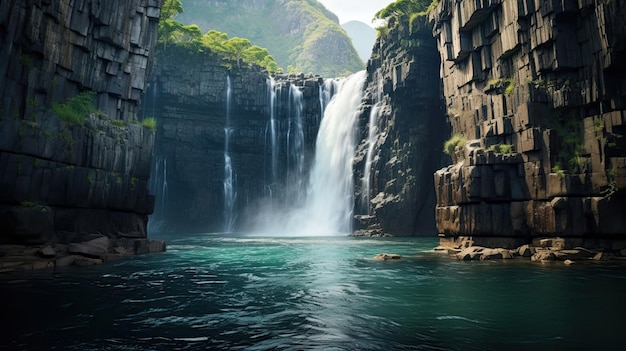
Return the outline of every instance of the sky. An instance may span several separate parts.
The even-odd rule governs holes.
[[[328,9],[337,15],[341,24],[354,20],[357,20],[365,23],[373,27],[375,26],[371,21],[375,13],[389,4],[396,1],[394,0],[317,0],[320,2]]]

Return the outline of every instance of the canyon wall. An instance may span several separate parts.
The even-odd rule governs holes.
[[[625,66],[626,8],[621,1],[562,0],[485,0],[465,1],[441,0],[431,16],[442,62],[441,72],[447,116],[452,132],[468,139],[451,150],[454,163],[436,172],[434,178],[437,197],[436,213],[437,227],[443,244],[455,246],[469,237],[477,245],[512,247],[546,237],[565,237],[569,246],[583,245],[616,248],[624,246],[626,219],[624,212],[626,205],[626,70]]]
[[[145,246],[147,216],[152,212],[154,199],[147,191],[155,132],[142,126],[136,120],[140,99],[151,64],[161,4],[161,0],[141,0],[81,1],[7,0],[0,3],[0,107],[0,243],[31,244],[77,242],[104,236],[130,242],[130,251],[142,251]],[[60,118],[59,109],[88,111],[70,118]],[[75,97],[87,98],[77,104]]]
[[[356,191],[355,202],[355,235],[436,236],[434,209],[435,197],[432,185],[432,173],[443,165],[441,148],[447,132],[442,110],[439,71],[440,64],[436,44],[426,17],[422,17],[410,22],[394,26],[377,40],[367,67],[368,75],[364,105],[360,120],[360,142],[354,164]]]
[[[311,163],[325,95],[323,91],[324,81],[319,77],[299,75],[278,76],[273,79],[257,68],[227,68],[220,64],[220,59],[180,47],[172,46],[158,50],[155,72],[143,104],[143,114],[158,119],[152,188],[156,198],[155,215],[151,218],[154,230],[167,231],[217,232],[247,229],[247,219],[252,218],[260,211],[289,202],[300,196],[306,183],[304,177]]]

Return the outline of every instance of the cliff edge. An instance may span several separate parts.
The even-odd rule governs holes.
[[[410,22],[406,18],[398,25],[393,25],[378,38],[367,66],[368,76],[365,89],[365,96],[359,121],[360,143],[357,148],[354,162],[355,186],[355,235],[432,236],[436,234],[434,213],[435,195],[432,186],[432,175],[442,164],[442,154],[439,147],[445,140],[446,128],[442,111],[439,71],[440,62],[435,41],[426,17],[422,16]]]
[[[12,0],[0,3],[0,37],[3,44],[0,50],[0,213],[0,244],[4,244],[1,256],[26,255],[27,245],[58,245],[38,253],[47,260],[39,265],[72,264],[73,259],[55,260],[68,254],[100,259],[114,255],[163,250],[163,244],[146,242],[147,215],[152,213],[154,199],[148,192],[152,148],[154,143],[154,131],[138,122],[139,101],[150,68],[161,4],[161,0],[130,0],[61,2]],[[91,242],[91,247],[72,246],[68,251],[67,244]]]

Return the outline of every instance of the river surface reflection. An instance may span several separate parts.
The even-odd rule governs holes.
[[[626,302],[626,265],[618,262],[563,264],[537,264],[524,260],[460,262],[430,251],[437,243],[435,238],[269,237],[215,234],[181,234],[158,237],[168,241],[168,252],[142,256],[98,266],[0,275],[0,293],[3,303],[0,349],[12,350],[357,350],[532,350],[621,349]],[[371,259],[378,253],[396,253],[403,256],[403,260],[382,262]]]

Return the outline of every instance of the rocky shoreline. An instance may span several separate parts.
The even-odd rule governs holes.
[[[0,245],[0,274],[9,272],[38,269],[52,269],[70,266],[91,266],[139,254],[163,252],[167,249],[164,241],[132,238],[124,238],[112,239],[102,235],[94,234],[90,240],[80,242],[64,244],[60,243],[40,245]]]
[[[506,259],[521,258],[528,258],[533,262],[562,262],[567,265],[582,261],[604,261],[616,259],[626,259],[626,249],[607,249],[589,248],[582,246],[574,246],[580,242],[567,238],[545,238],[533,240],[532,244],[525,244],[516,248],[488,247],[475,245],[474,241],[470,238],[465,238],[458,241],[453,245],[441,245],[434,248],[434,251],[447,254],[451,257],[462,261]]]

